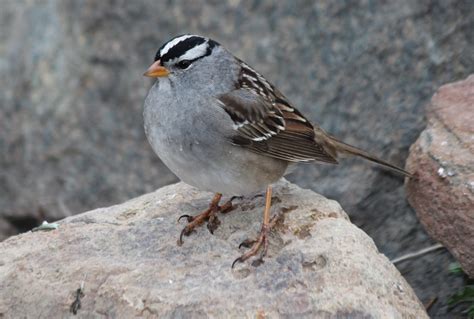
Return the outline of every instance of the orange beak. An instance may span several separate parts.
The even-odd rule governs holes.
[[[164,67],[160,65],[160,60],[158,60],[153,63],[143,75],[145,76],[154,78],[159,77],[163,77],[168,76],[170,72]]]

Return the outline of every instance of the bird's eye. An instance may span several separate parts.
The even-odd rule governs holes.
[[[188,68],[191,64],[191,61],[189,60],[183,60],[177,63],[177,67],[181,68],[179,69],[184,69]]]

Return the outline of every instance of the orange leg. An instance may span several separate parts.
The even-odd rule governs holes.
[[[178,221],[183,218],[187,219],[188,223],[182,230],[178,241],[178,245],[181,246],[183,243],[183,236],[189,236],[195,229],[206,221],[208,222],[207,225],[208,230],[213,234],[214,230],[216,230],[220,223],[216,215],[218,212],[225,213],[230,211],[235,208],[232,204],[232,201],[235,197],[232,198],[221,206],[218,206],[223,194],[216,193],[213,198],[210,204],[208,209],[199,214],[195,216],[183,215],[179,217]]]
[[[272,193],[272,189],[270,185],[266,189],[265,203],[265,207],[262,227],[259,235],[257,240],[247,240],[242,243],[239,247],[240,248],[241,246],[250,247],[248,251],[235,260],[232,264],[232,269],[237,262],[243,262],[253,256],[257,255],[258,251],[261,250],[260,254],[260,258],[256,261],[255,265],[259,265],[263,262],[263,258],[266,254],[268,249],[268,235],[274,220],[270,221],[270,212]]]

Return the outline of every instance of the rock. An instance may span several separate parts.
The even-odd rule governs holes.
[[[15,234],[16,232],[16,231],[8,222],[3,219],[0,219],[0,241],[2,241],[4,239],[9,237],[10,236]]]
[[[409,285],[384,255],[379,253],[372,240],[362,231],[350,223],[349,219],[338,203],[284,181],[275,186],[273,212],[282,216],[271,236],[269,254],[258,268],[244,262],[231,271],[231,261],[243,252],[237,249],[239,243],[250,235],[256,235],[260,225],[264,201],[262,197],[241,200],[235,210],[219,217],[222,223],[212,236],[204,226],[185,239],[183,246],[177,247],[176,240],[182,226],[175,222],[180,214],[193,214],[205,208],[212,194],[198,191],[182,183],[171,185],[116,206],[98,209],[62,220],[58,230],[47,232],[30,232],[9,238],[0,244],[0,317],[29,317],[39,314],[44,317],[54,318],[67,316],[76,291],[84,280],[79,316],[84,318],[98,316],[125,318],[139,317],[273,317],[338,318],[342,317],[361,318],[428,318],[423,307]]]
[[[51,221],[97,207],[118,203],[176,180],[151,151],[143,133],[141,116],[143,100],[152,82],[142,77],[160,44],[171,36],[186,32],[195,32],[212,36],[267,76],[309,118],[337,137],[361,147],[402,166],[409,148],[424,127],[423,106],[440,85],[466,76],[474,70],[474,43],[471,39],[474,20],[465,12],[474,12],[473,1],[448,0],[444,1],[300,1],[190,1],[118,0],[101,1],[50,0],[46,1],[2,1],[0,15],[0,219],[17,232],[46,220]],[[368,232],[382,252],[392,257],[425,247],[432,243],[407,202],[403,186],[403,180],[358,160],[344,160],[338,166],[302,165],[289,179],[341,203],[354,223]],[[453,278],[446,272],[452,257],[447,253],[437,253],[410,260],[398,266],[424,303],[437,296],[439,301],[429,310],[432,316],[447,316],[446,299],[463,284],[462,279]]]
[[[415,208],[418,217],[430,235],[449,249],[459,262],[466,273],[474,278],[474,144],[474,75],[470,75],[466,80],[444,85],[436,92],[427,108],[428,125],[411,149],[407,164],[407,168],[416,174],[419,180],[410,180],[406,186],[410,204]]]

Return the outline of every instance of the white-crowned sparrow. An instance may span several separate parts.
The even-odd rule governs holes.
[[[182,235],[189,235],[195,227],[208,220],[208,228],[212,232],[217,225],[216,212],[231,209],[231,202],[219,207],[221,194],[236,195],[248,195],[267,189],[263,224],[261,234],[249,251],[235,260],[241,262],[256,254],[262,248],[261,257],[265,255],[267,244],[267,236],[270,226],[270,213],[271,185],[284,175],[290,163],[318,161],[337,164],[337,154],[344,153],[359,156],[408,176],[406,171],[336,139],[308,120],[291,104],[285,96],[261,75],[214,40],[201,36],[185,34],[175,37],[159,48],[153,63],[144,75],[159,78],[150,90],[145,102],[144,113],[145,132],[153,149],[167,166],[183,181],[202,190],[217,193],[208,209],[195,217],[187,216],[189,224],[182,231],[178,243],[182,244]]]

